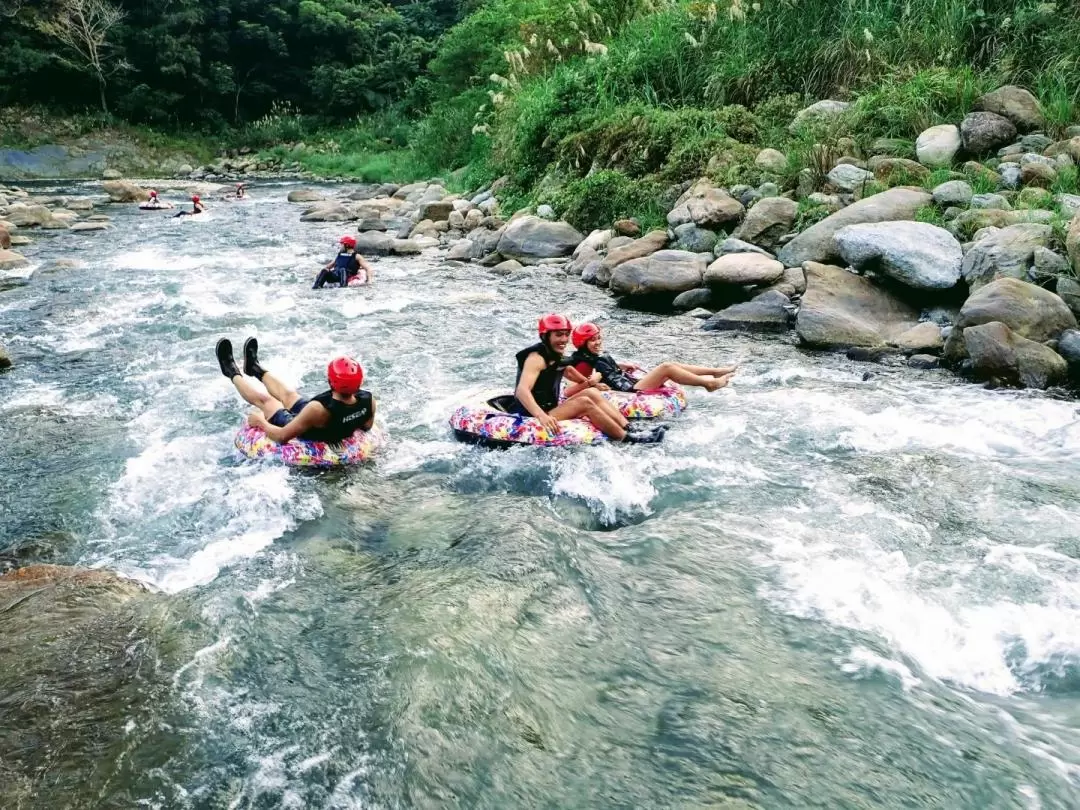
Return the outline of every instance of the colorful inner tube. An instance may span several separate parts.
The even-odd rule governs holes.
[[[658,389],[630,392],[602,391],[603,397],[614,404],[627,419],[670,417],[678,416],[688,406],[684,391],[678,384],[669,383],[669,385]]]
[[[536,418],[519,416],[506,411],[513,399],[510,394],[487,399],[480,399],[461,406],[450,416],[450,424],[458,440],[492,448],[504,448],[527,445],[550,447],[599,444],[608,441],[607,437],[590,422],[582,419],[564,420],[560,422],[561,432],[554,434],[545,429]]]
[[[602,396],[617,407],[625,418],[632,419],[642,419],[679,416],[688,406],[684,390],[677,383],[669,382],[666,386],[656,389],[629,392],[603,391]],[[633,375],[640,378],[641,374]]]
[[[358,431],[339,444],[332,444],[294,439],[284,444],[280,444],[270,439],[262,429],[246,425],[237,434],[234,442],[237,449],[250,459],[273,459],[290,466],[329,468],[360,464],[369,460],[385,442],[385,435],[377,429],[368,432]]]

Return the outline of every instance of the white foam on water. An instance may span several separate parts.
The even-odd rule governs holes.
[[[838,660],[841,671],[858,677],[862,677],[877,672],[891,676],[898,680],[905,691],[910,690],[921,683],[920,679],[913,674],[904,664],[879,655],[864,647],[858,646],[852,649],[845,660]]]
[[[657,493],[649,474],[647,459],[630,455],[608,445],[602,445],[583,452],[574,453],[555,462],[552,473],[552,493],[557,496],[561,495],[585,501],[601,519],[611,522],[624,515],[646,515],[651,513],[650,503]]]

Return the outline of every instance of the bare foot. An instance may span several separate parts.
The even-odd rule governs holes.
[[[711,375],[717,377],[721,377],[730,375],[734,373],[738,370],[739,366],[737,364],[732,366],[715,368],[710,371]]]
[[[711,380],[705,384],[706,391],[713,392],[721,388],[727,386],[734,373],[729,373]]]

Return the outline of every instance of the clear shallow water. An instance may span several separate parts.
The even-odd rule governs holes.
[[[185,222],[115,208],[112,233],[37,240],[29,283],[0,293],[0,336],[19,363],[0,377],[0,550],[26,559],[111,567],[157,588],[127,641],[149,657],[119,689],[98,689],[74,708],[73,734],[94,734],[95,756],[37,749],[51,764],[26,807],[825,807],[1080,808],[1080,414],[1076,402],[956,384],[946,375],[897,372],[804,353],[780,342],[702,334],[696,321],[623,312],[593,288],[542,269],[506,279],[430,257],[380,261],[375,289],[310,291],[310,281],[342,226],[301,224],[283,186],[262,186],[248,205],[217,205],[206,223]],[[513,351],[530,341],[537,314],[552,309],[602,321],[615,353],[651,364],[666,359],[743,363],[736,384],[716,394],[690,393],[690,407],[659,448],[488,452],[454,443],[445,419],[463,396],[513,381]],[[341,349],[360,356],[394,443],[376,466],[318,475],[240,461],[230,441],[246,410],[213,361],[215,340],[258,335],[266,365],[311,393],[327,359]],[[16,688],[21,662],[0,660]],[[54,269],[57,258],[75,259],[77,269]]]

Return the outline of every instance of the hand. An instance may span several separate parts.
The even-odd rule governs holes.
[[[250,426],[261,428],[266,424],[265,418],[261,411],[256,410],[249,413],[247,421]]]
[[[596,386],[597,390],[602,391],[609,391],[612,389],[606,384],[601,383]]]
[[[544,428],[550,433],[555,434],[559,434],[561,430],[558,420],[549,414],[545,413],[544,415],[537,418],[543,428]]]
[[[602,379],[602,375],[598,372],[594,372],[589,378],[589,382],[592,387],[598,387],[601,383]]]

